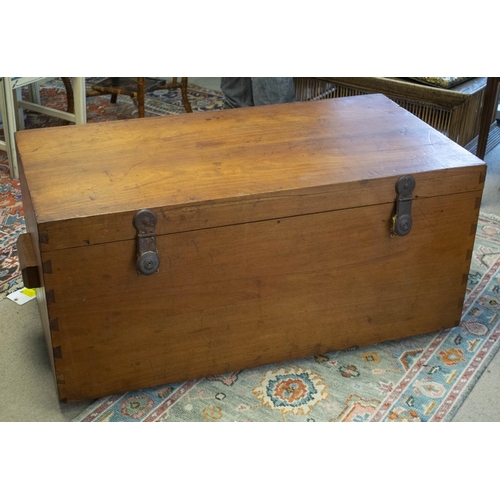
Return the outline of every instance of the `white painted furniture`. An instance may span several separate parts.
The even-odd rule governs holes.
[[[86,104],[85,77],[73,77],[72,82],[74,98],[74,114],[41,105],[39,96],[38,85],[47,77],[0,77],[0,112],[2,119],[5,136],[5,141],[0,140],[0,149],[7,151],[11,178],[18,179],[18,167],[15,143],[15,131],[24,128],[24,121],[23,108],[51,116],[59,118],[78,124],[86,123]],[[30,95],[31,101],[22,101],[21,90],[25,85],[30,85]]]

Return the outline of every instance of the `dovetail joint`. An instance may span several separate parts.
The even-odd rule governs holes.
[[[52,265],[51,260],[49,260],[42,263],[43,274],[52,274]]]
[[[55,303],[55,292],[52,288],[52,290],[47,290],[46,293],[46,299],[47,303]]]
[[[48,244],[49,242],[49,236],[48,231],[40,231],[39,234],[39,242],[44,244]]]

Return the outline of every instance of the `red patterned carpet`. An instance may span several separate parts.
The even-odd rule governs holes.
[[[24,231],[24,214],[21,197],[21,193],[18,181],[10,179],[7,158],[5,153],[0,151],[0,296],[4,293],[13,290],[19,286],[19,278],[20,274],[15,243],[19,234]]]

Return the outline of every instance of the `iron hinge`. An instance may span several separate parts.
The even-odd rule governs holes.
[[[395,213],[392,218],[392,224],[390,232],[391,237],[408,235],[412,227],[412,220],[411,211],[413,191],[416,185],[415,179],[410,174],[402,177],[397,181],[395,188],[397,193]]]
[[[156,214],[150,210],[140,210],[134,215],[133,224],[137,232],[137,258],[136,267],[139,275],[150,275],[158,272],[160,260],[157,252],[156,241],[156,236],[155,232],[157,219]]]

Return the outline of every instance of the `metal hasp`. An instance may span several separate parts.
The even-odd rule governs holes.
[[[133,224],[137,232],[137,260],[136,267],[139,275],[151,275],[158,271],[160,262],[156,247],[156,238],[155,229],[157,221],[157,217],[155,213],[150,210],[145,209],[139,211],[134,215]]]
[[[412,193],[416,185],[415,179],[411,175],[407,175],[401,177],[397,182],[395,187],[397,194],[395,215],[392,218],[392,226],[390,232],[391,237],[408,235],[411,230],[412,226],[411,208],[412,202]]]

